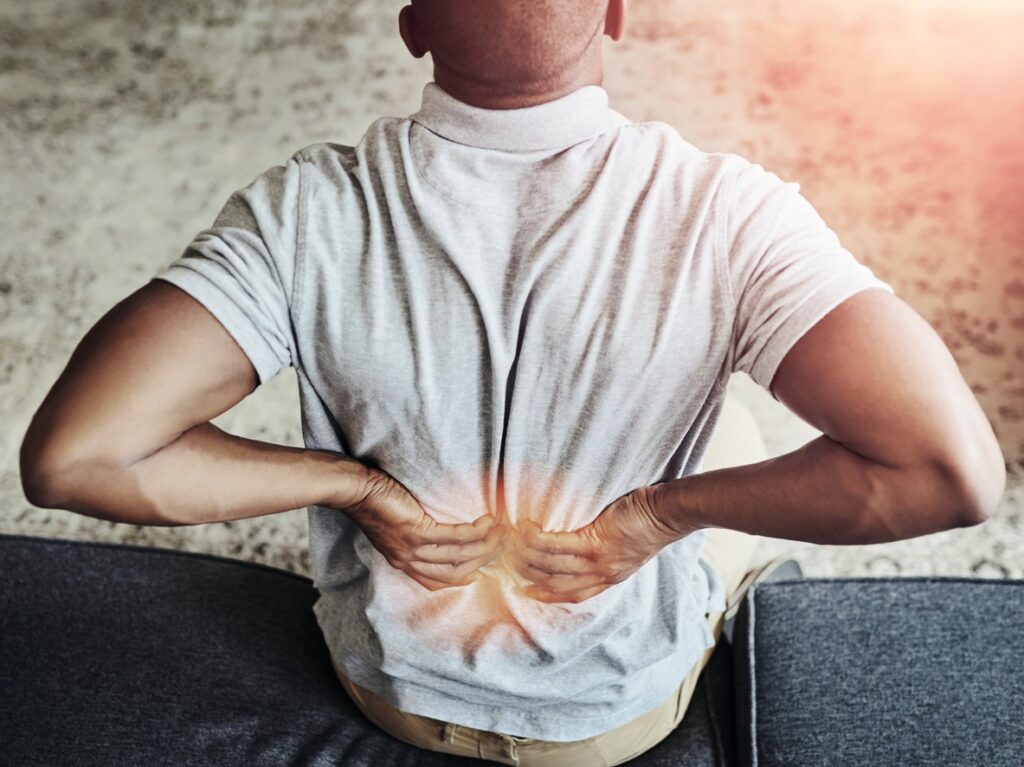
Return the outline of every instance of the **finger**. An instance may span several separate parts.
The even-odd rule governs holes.
[[[421,562],[410,562],[409,566],[419,573],[429,578],[453,585],[462,585],[476,580],[477,571],[496,557],[492,555],[487,556],[457,564],[444,564]]]
[[[485,556],[462,562],[452,563],[437,563],[418,561],[409,562],[409,566],[429,577],[447,582],[455,582],[463,579],[469,574],[488,564],[497,557],[497,552]]]
[[[406,574],[425,588],[431,591],[436,591],[445,588],[449,588],[457,584],[449,583],[431,578],[421,574],[407,567],[404,571]]]
[[[503,529],[499,526],[491,526],[484,538],[466,543],[424,543],[413,548],[411,554],[415,560],[426,562],[445,563],[458,563],[484,556],[494,552],[498,549],[504,535]]]
[[[417,532],[425,542],[436,543],[467,543],[483,538],[497,521],[493,515],[485,515],[470,523],[449,524],[437,522],[430,517],[425,515],[430,522],[417,528]]]
[[[455,577],[433,580],[439,580],[448,587],[457,587],[468,586],[480,580],[486,576],[475,569],[457,578]]]
[[[527,564],[519,571],[522,575],[533,583],[549,591],[559,593],[567,593],[591,588],[601,585],[607,585],[607,579],[600,575],[596,574],[577,575],[558,573],[550,573]]]
[[[575,532],[553,532],[545,531],[534,522],[527,520],[522,528],[522,533],[526,543],[530,548],[556,554],[573,554],[583,557],[589,557],[593,554],[590,541]]]
[[[578,603],[584,601],[593,597],[609,588],[611,584],[606,584],[574,593],[568,594],[553,593],[542,588],[534,586],[525,589],[525,593],[530,597],[539,601],[549,603]]]
[[[515,539],[512,543],[514,553],[524,561],[540,569],[550,573],[586,574],[594,572],[594,563],[590,560],[575,554],[554,554],[531,548],[520,539]]]

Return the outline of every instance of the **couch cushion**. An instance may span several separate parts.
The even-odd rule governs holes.
[[[0,696],[0,762],[15,765],[273,765],[404,765],[491,764],[421,750],[389,736],[363,717],[336,680],[312,607],[317,595],[309,579],[282,570],[219,557],[147,547],[65,541],[35,537],[0,535]],[[711,725],[731,710],[731,665],[723,645],[711,661],[723,695],[712,696],[703,676],[686,719],[670,737],[630,765],[723,765],[723,740],[732,744],[728,729],[724,737]]]
[[[861,765],[904,767],[912,765],[974,765],[1019,767],[1024,761],[1024,581],[905,577],[901,578],[809,579],[758,584],[748,593],[736,624],[737,723],[741,762],[762,766]]]

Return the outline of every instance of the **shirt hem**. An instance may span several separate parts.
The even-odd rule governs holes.
[[[401,711],[441,722],[448,722],[481,730],[552,742],[575,742],[604,734],[623,726],[663,704],[676,692],[709,645],[696,649],[690,646],[646,669],[637,686],[648,690],[648,694],[606,716],[589,718],[574,716],[562,720],[548,718],[546,727],[539,730],[524,722],[517,722],[507,709],[500,712],[505,715],[504,724],[495,724],[501,721],[491,707],[475,705],[464,701],[447,701],[438,697],[418,694],[414,689],[402,686]],[[398,707],[385,691],[388,686],[382,682],[388,675],[351,656],[343,656],[335,660],[349,679],[387,701],[392,706]],[[666,669],[685,666],[685,671],[679,676],[666,673]],[[713,644],[714,638],[709,629],[703,636]],[[660,680],[671,680],[667,683],[656,684]]]

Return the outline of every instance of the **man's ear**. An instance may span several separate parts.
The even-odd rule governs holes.
[[[609,0],[605,23],[605,33],[615,41],[620,40],[623,35],[625,24],[626,9],[625,6],[626,0]]]
[[[416,27],[412,5],[406,5],[400,10],[399,17],[399,32],[407,48],[414,58],[420,58],[426,54],[429,50],[428,46],[419,39],[419,31]]]

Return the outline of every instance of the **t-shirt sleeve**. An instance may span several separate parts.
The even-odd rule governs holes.
[[[227,330],[251,361],[262,385],[273,378],[284,368],[294,364],[295,344],[291,321],[290,300],[296,258],[302,164],[299,156],[292,156],[285,164],[268,168],[247,185],[231,194],[210,227],[198,232],[179,257],[153,276],[178,286],[205,306]]]
[[[844,300],[865,289],[881,288],[895,295],[895,290],[841,245],[837,235],[801,192],[799,182],[787,182],[758,164],[745,161],[725,190],[725,213],[721,216],[723,245],[730,288],[733,296],[733,331],[730,351],[732,372],[744,372],[767,391],[784,356],[807,331]]]

